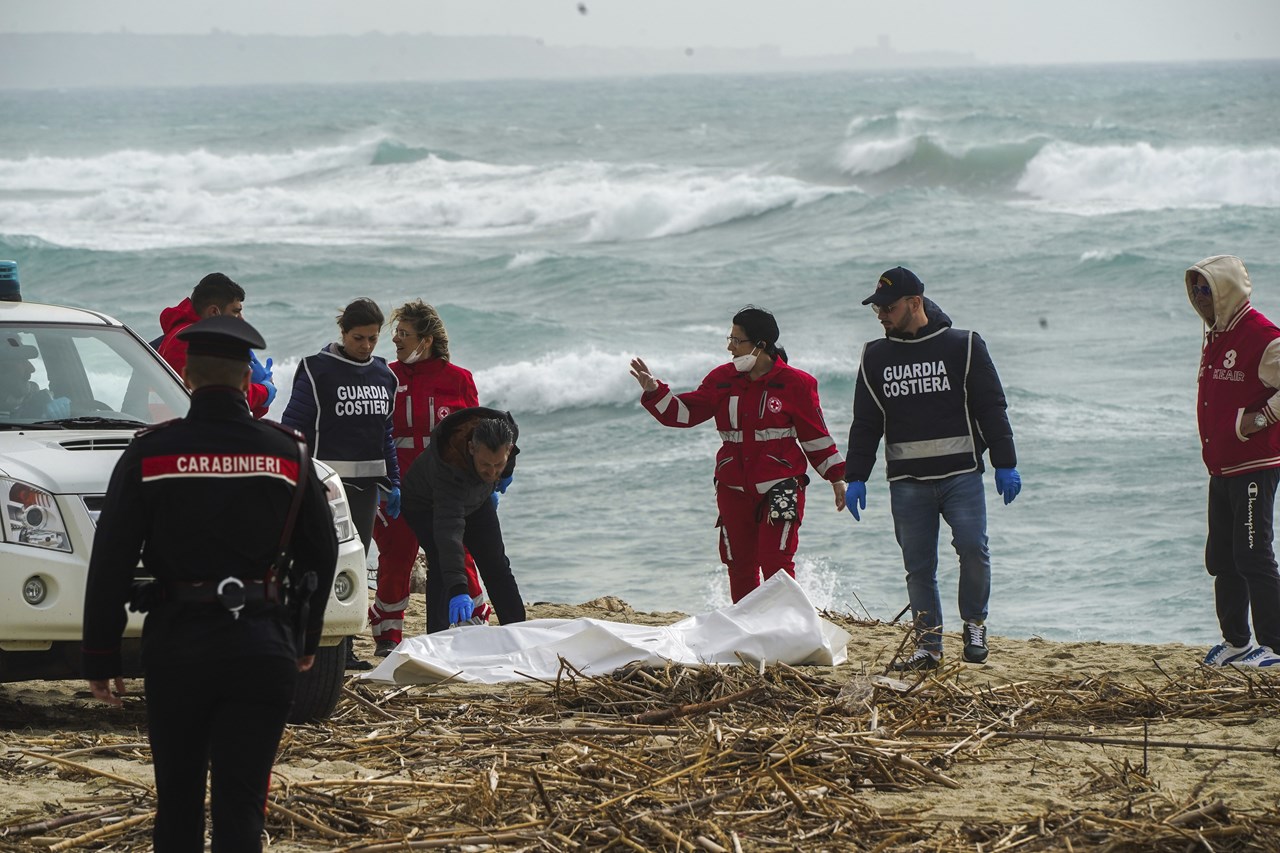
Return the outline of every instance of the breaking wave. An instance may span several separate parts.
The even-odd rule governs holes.
[[[1280,207],[1280,147],[1238,147],[1223,145],[1160,147],[1144,141],[1106,144],[1067,141],[1039,133],[1024,135],[1027,128],[1012,117],[974,116],[942,120],[919,111],[901,110],[893,114],[854,118],[846,128],[846,137],[836,155],[838,169],[872,191],[903,186],[956,188],[962,191],[994,191],[1084,213],[1228,205]]]
[[[845,144],[839,155],[840,168],[853,178],[877,177],[884,181],[922,186],[1012,186],[1045,143],[1043,139],[977,144],[951,142],[933,134],[920,134],[906,137],[852,141]]]
[[[1280,147],[1246,149],[1224,146],[1159,148],[1144,142],[1128,145],[1088,146],[1057,142],[1047,145],[1030,161],[1016,189],[1035,198],[1087,210],[1134,210],[1231,205],[1259,207],[1280,207]]]
[[[223,154],[200,149],[183,153],[122,150],[85,158],[36,157],[0,160],[0,190],[10,197],[0,214],[0,232],[31,234],[60,245],[82,248],[141,249],[171,246],[274,242],[316,243],[381,242],[426,233],[463,239],[554,230],[573,241],[602,242],[641,240],[684,234],[853,191],[754,170],[584,161],[507,165],[468,160],[452,153],[409,146],[386,137],[283,153]]]

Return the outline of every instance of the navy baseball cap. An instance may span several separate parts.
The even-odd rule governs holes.
[[[226,315],[217,315],[200,321],[178,332],[176,337],[187,342],[189,355],[217,357],[249,363],[251,349],[263,349],[266,345],[260,333],[246,321],[240,318]]]
[[[863,305],[887,306],[906,296],[919,296],[923,294],[924,285],[914,273],[904,267],[899,266],[885,272],[880,276],[874,293],[862,301]]]

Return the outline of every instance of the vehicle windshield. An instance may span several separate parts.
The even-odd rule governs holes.
[[[115,326],[0,323],[0,427],[35,425],[114,428],[157,423],[185,415],[189,406],[188,392],[150,348],[126,330]]]

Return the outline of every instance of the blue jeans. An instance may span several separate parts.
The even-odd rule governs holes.
[[[985,621],[990,593],[990,557],[986,532],[986,506],[981,472],[971,472],[936,480],[899,480],[890,482],[891,507],[896,537],[902,551],[910,604],[920,634],[919,647],[940,654],[942,650],[942,612],[937,582],[939,519],[945,519],[952,532],[952,544],[960,560],[959,611],[964,621]]]

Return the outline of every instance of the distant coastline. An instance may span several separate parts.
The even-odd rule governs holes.
[[[0,33],[0,55],[5,56],[0,88],[39,89],[50,88],[338,83],[481,80],[520,78],[565,79],[646,75],[752,73],[960,67],[983,65],[971,52],[900,52],[882,35],[873,46],[851,47],[848,53],[820,56],[787,56],[774,44],[744,49],[691,46],[670,50],[552,46],[532,37],[448,36],[413,34],[302,37],[298,36],[244,35],[216,31],[201,35],[84,34],[62,33],[30,34]]]

